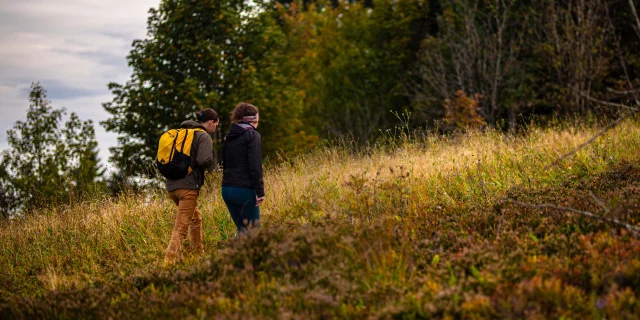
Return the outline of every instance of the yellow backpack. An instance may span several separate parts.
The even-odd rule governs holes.
[[[192,172],[191,163],[191,149],[193,140],[195,136],[195,132],[207,132],[199,128],[192,129],[182,128],[180,129],[171,129],[162,134],[159,141],[156,163],[158,169],[163,176],[170,180],[178,180],[183,178]]]

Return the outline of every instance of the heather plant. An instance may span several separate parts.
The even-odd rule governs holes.
[[[233,240],[234,227],[219,196],[219,173],[212,173],[208,189],[201,190],[206,256],[189,257],[169,269],[160,265],[175,212],[163,192],[140,195],[123,194],[120,198],[53,208],[48,214],[5,222],[0,229],[0,282],[0,317],[5,318],[159,318],[290,318],[635,318],[640,312],[637,302],[640,283],[640,237],[620,224],[545,205],[554,205],[592,213],[637,228],[640,217],[640,163],[636,157],[640,140],[640,124],[636,118],[617,127],[557,166],[544,169],[547,164],[589,138],[599,127],[591,125],[545,128],[533,126],[521,134],[484,130],[448,135],[414,134],[410,140],[390,146],[376,145],[357,153],[330,145],[280,164],[271,164],[264,168],[268,199],[263,208],[263,228],[250,237]]]

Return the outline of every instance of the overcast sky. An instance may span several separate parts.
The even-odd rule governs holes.
[[[0,149],[7,149],[6,132],[16,121],[25,119],[29,104],[28,97],[31,82],[40,81],[46,90],[54,108],[64,107],[70,112],[76,112],[80,118],[93,120],[99,145],[101,162],[106,165],[109,154],[108,147],[116,145],[116,135],[105,131],[98,123],[109,117],[100,104],[112,100],[106,86],[110,82],[124,83],[132,73],[127,64],[126,57],[134,39],[143,39],[146,33],[146,23],[149,8],[158,6],[159,0],[0,0]]]

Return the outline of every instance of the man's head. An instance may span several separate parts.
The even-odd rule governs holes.
[[[219,118],[217,112],[211,108],[207,108],[200,111],[195,114],[198,122],[204,126],[206,131],[210,134],[214,133],[219,123]]]

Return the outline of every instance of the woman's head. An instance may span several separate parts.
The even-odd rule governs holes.
[[[232,112],[231,117],[232,122],[236,123],[243,122],[247,122],[253,125],[254,127],[257,126],[259,119],[259,112],[258,108],[251,104],[242,102],[236,106]]]
[[[218,123],[219,125],[219,120],[217,112],[211,108],[207,108],[200,111],[195,114],[197,121],[203,125],[208,133],[211,134],[216,130]]]

